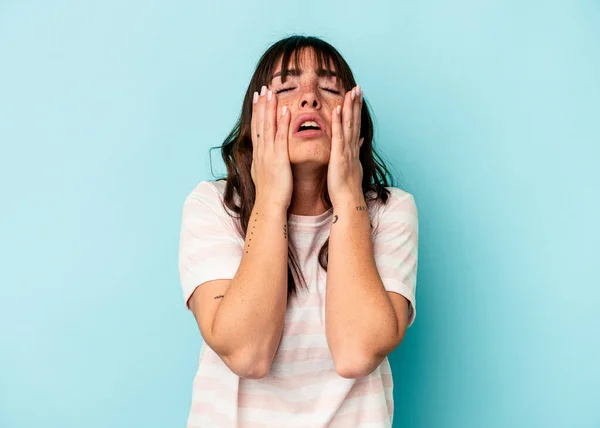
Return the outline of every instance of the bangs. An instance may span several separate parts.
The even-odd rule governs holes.
[[[302,56],[307,54],[307,48],[296,48],[298,49],[284,51],[281,57],[282,61],[281,68],[281,80],[285,83],[290,68],[301,71],[300,65]],[[313,48],[310,48],[315,56],[317,63],[317,69],[324,71],[327,78],[338,74],[340,67],[339,62],[337,65],[334,57],[330,52],[326,52],[323,50],[317,50]],[[274,65],[271,71],[271,76],[274,72]]]
[[[298,36],[295,36],[282,40],[271,47],[265,54],[263,58],[265,67],[264,72],[264,80],[261,84],[267,84],[270,80],[280,59],[281,59],[281,79],[284,84],[291,68],[300,71],[300,65],[302,56],[309,50],[313,53],[317,62],[317,68],[323,71],[325,77],[337,76],[340,85],[348,90],[355,85],[354,79],[351,71],[348,65],[336,49],[326,42],[314,37]]]

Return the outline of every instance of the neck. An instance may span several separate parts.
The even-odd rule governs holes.
[[[327,211],[330,207],[326,205],[322,199],[323,190],[327,177],[327,169],[323,170],[315,171],[311,174],[299,174],[299,171],[293,171],[293,185],[294,185],[292,197],[288,212],[296,215],[313,216],[321,214]]]

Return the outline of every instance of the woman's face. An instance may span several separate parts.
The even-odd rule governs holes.
[[[281,58],[276,68],[268,88],[278,97],[278,118],[284,105],[287,106],[291,119],[288,137],[290,164],[312,163],[318,165],[326,165],[329,161],[332,130],[331,122],[333,109],[342,104],[346,92],[336,76],[327,76],[323,70],[318,70],[316,57],[311,49],[304,49],[301,53],[299,60],[300,70],[289,68],[285,83],[283,83],[279,74],[281,70]]]

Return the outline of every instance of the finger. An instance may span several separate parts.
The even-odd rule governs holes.
[[[332,110],[332,133],[331,152],[335,152],[339,154],[343,153],[343,137],[344,139],[343,131],[341,111],[341,106],[338,106]]]
[[[353,106],[355,94],[354,87],[352,90],[347,92],[345,97],[344,104],[342,111],[343,134],[344,138],[342,150],[346,150],[346,146],[350,144],[352,136],[353,118]]]
[[[359,141],[360,135],[361,121],[362,99],[362,90],[358,84],[355,90],[356,92],[355,100],[353,108],[353,134],[352,139],[350,144],[353,144],[353,147],[358,148]]]
[[[286,105],[282,107],[277,126],[277,130],[275,138],[274,150],[277,154],[283,151],[287,154],[289,149],[289,141],[288,136],[289,128],[291,120],[291,115],[288,110]]]
[[[256,113],[257,118],[255,135],[257,139],[258,145],[258,150],[261,154],[264,149],[264,120],[265,112],[266,86],[262,86],[258,101],[256,105],[257,115]]]
[[[272,151],[274,143],[276,129],[277,111],[277,97],[273,94],[271,90],[267,90],[266,100],[264,122],[264,129],[265,137],[264,142]]]
[[[256,125],[257,117],[256,119],[257,111],[258,92],[254,92],[253,95],[252,107],[251,128],[251,138],[253,153],[253,159],[257,151],[256,149],[257,144],[256,137]]]

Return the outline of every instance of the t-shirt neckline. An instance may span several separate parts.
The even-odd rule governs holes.
[[[325,223],[328,219],[332,217],[333,206],[323,213],[318,215],[312,216],[293,214],[288,214],[288,224],[297,224],[308,225],[319,226]]]

